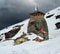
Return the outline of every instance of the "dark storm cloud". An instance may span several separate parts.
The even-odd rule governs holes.
[[[23,20],[29,17],[29,13],[33,11],[34,11],[35,5],[37,4],[39,8],[39,10],[40,10],[46,13],[48,11],[59,6],[60,6],[60,0],[34,0],[33,2],[29,2],[29,0],[0,0],[0,29],[1,29],[10,25],[14,24]]]

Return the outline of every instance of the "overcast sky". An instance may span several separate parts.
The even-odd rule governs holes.
[[[60,6],[60,0],[0,0],[0,30],[10,25],[17,23],[26,19],[29,17],[29,13],[33,12],[35,8],[35,6],[38,6],[39,10],[45,13],[59,6]]]

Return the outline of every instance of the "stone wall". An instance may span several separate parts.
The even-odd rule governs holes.
[[[28,24],[28,33],[34,33],[42,37],[47,40],[49,38],[48,35],[48,29],[46,21],[43,17],[41,18],[30,18],[30,20]],[[42,28],[43,28],[45,32],[46,33],[41,33],[40,30]]]

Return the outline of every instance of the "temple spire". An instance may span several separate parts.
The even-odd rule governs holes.
[[[35,11],[38,11],[38,6],[35,6]]]

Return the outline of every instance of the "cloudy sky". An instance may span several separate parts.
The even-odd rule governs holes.
[[[35,6],[38,6],[39,10],[45,13],[59,6],[60,6],[60,0],[0,0],[0,30],[13,24],[17,23],[26,19],[29,18],[29,13],[33,12],[35,8]]]

